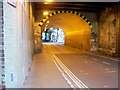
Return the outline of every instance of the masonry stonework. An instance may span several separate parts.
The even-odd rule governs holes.
[[[106,9],[102,11],[99,15],[99,51],[103,53],[104,54],[110,55],[111,56],[120,56],[120,55],[118,55],[118,54],[120,50],[119,45],[120,47],[119,41],[120,43],[119,39],[120,40],[119,34],[120,32],[120,24],[119,26],[120,20],[119,22],[120,18],[120,14],[119,14],[120,12],[118,8],[120,8],[120,6],[116,5],[112,7],[110,7],[104,8]]]
[[[116,14],[116,27],[117,33],[116,38],[117,36],[116,43],[116,55],[119,59],[120,57],[120,5],[119,3],[116,7],[116,12],[115,10]]]

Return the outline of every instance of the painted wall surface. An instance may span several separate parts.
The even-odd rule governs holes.
[[[93,29],[92,27],[92,29],[88,27],[90,26],[85,23],[82,23],[86,20],[82,19],[78,14],[78,16],[73,14],[69,14],[65,13],[67,14],[63,13],[65,14],[61,13],[56,15],[56,14],[49,18],[48,21],[50,21],[50,25],[49,23],[48,28],[62,28],[64,30],[65,34],[65,45],[68,45],[72,47],[84,49],[88,50],[89,48],[89,51],[92,46],[90,41],[92,37],[91,32],[97,33],[98,32],[98,28],[97,17],[96,13],[85,12],[81,12],[80,11],[81,15],[85,16],[92,24]],[[38,11],[35,12],[36,18],[36,22],[40,22],[43,19],[42,12]],[[80,33],[85,30],[88,32]],[[45,24],[41,27],[43,28],[45,28],[43,27],[47,24],[43,23]],[[97,43],[97,38],[95,38],[96,40]],[[55,13],[54,11],[53,15]],[[83,21],[83,22],[80,21],[84,20]],[[85,39],[88,38],[88,40]],[[82,20],[79,19],[81,18]],[[89,32],[88,30],[89,28]],[[85,44],[82,44],[83,43]],[[89,46],[86,46],[87,45]]]
[[[92,24],[93,28],[90,28],[88,24],[82,19],[80,17],[78,18],[69,18],[73,21],[70,23],[74,23],[72,25],[67,28],[64,29],[68,29],[65,31],[68,31],[69,29],[70,33],[68,32],[65,33],[65,45],[72,46],[70,47],[78,48],[84,50],[90,50],[91,46],[90,44],[92,43],[90,41],[92,37],[91,34],[91,32],[93,32],[97,33],[98,31],[97,18],[96,13],[92,13],[82,12],[80,13],[83,14],[86,18],[87,16],[88,21],[89,19]]]
[[[30,66],[32,60],[33,50],[33,39],[32,35],[33,33],[32,29],[33,25],[32,26],[33,21],[32,10],[31,4],[26,2],[17,2],[16,8],[12,6],[6,2],[4,2],[4,21],[4,40],[5,58],[5,79],[6,87],[9,88],[22,88],[26,77],[28,73],[28,70]]]
[[[116,23],[120,23],[120,17],[119,15],[120,11],[117,11],[120,9],[120,5],[119,7],[117,6],[112,6],[114,7],[109,7],[108,9],[108,7],[100,13],[99,22],[99,51],[103,52],[103,53],[108,55],[117,56],[118,51],[117,53],[118,49],[119,51],[118,45],[119,47],[118,43],[120,39],[118,41],[120,30],[120,25]]]
[[[49,22],[50,20],[50,23],[49,24],[45,23],[43,26],[49,25],[46,27],[49,28],[62,28],[60,29],[64,30],[65,36],[65,45],[72,47],[81,49],[86,50],[90,50],[90,40],[91,36],[90,38],[91,29],[87,22],[82,18],[79,16],[73,14],[69,14],[67,13],[65,14],[58,14],[53,16],[48,19]]]
[[[68,29],[72,32],[65,32],[65,45],[68,46],[75,48],[77,48],[83,50],[90,50],[90,28],[83,20],[84,24],[80,25],[82,23],[80,23],[72,28],[66,28]],[[77,30],[74,30],[75,29]]]

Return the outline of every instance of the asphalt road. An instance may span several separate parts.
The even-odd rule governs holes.
[[[69,70],[87,86],[90,88],[118,88],[118,61],[114,59],[111,59],[99,56],[94,54],[95,55],[87,53],[86,53],[82,51],[68,47],[67,47],[63,45],[54,45],[50,44],[52,45],[47,45],[51,50]]]

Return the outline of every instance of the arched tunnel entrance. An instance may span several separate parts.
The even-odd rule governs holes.
[[[65,33],[65,40],[64,44],[67,46],[68,46],[81,49],[84,50],[90,50],[90,46],[91,48],[90,44],[91,32],[92,25],[90,21],[84,16],[78,12],[66,11],[58,11],[54,12],[49,15],[43,19],[44,20],[40,22],[40,25],[43,32],[45,29],[58,27],[63,29]]]
[[[78,3],[69,2],[71,3],[66,2],[45,4],[42,2],[33,2],[27,3],[31,0],[20,0],[24,2],[14,2],[14,0],[8,0],[8,3],[3,0],[0,3],[1,18],[0,19],[0,50],[0,76],[1,74],[0,83],[0,89],[13,88],[24,88],[28,83],[28,88],[61,88],[61,87],[68,88],[69,86],[67,83],[65,73],[68,77],[70,76],[73,84],[72,87],[76,82],[77,87],[90,88],[118,88],[118,72],[119,66],[118,68],[120,53],[120,21],[119,23],[120,17],[120,4],[112,4],[106,5],[106,3],[84,3],[76,2]],[[46,31],[49,32],[50,28],[58,30],[62,29],[64,33],[64,45],[42,45],[42,32]],[[98,37],[100,41],[97,41],[99,51],[104,53],[102,54],[91,52],[87,53],[91,48],[95,44],[96,36]],[[43,13],[41,16],[41,13],[48,8],[51,13],[43,19]],[[46,34],[46,40],[54,42],[59,39],[53,39],[54,35],[55,34],[51,33],[51,39],[48,40]],[[54,11],[55,10],[73,10],[71,11]],[[36,50],[40,51],[42,49],[42,53],[35,53]],[[110,57],[110,55],[114,55],[117,57]],[[87,50],[84,54],[82,50]],[[80,79],[85,83],[81,83]],[[61,70],[60,69],[64,72],[60,74]],[[63,78],[61,75],[64,75],[64,80]],[[80,10],[84,15],[79,12]],[[81,11],[81,7],[85,7],[82,9]],[[97,36],[96,33],[100,35]],[[58,67],[56,65],[60,66],[62,67]],[[53,32],[55,30],[51,30]],[[66,70],[68,73],[67,75]]]

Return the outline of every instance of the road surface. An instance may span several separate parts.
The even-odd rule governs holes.
[[[83,52],[79,50],[67,47],[63,45],[46,45],[51,51],[70,71],[80,80],[88,87],[91,88],[118,88],[118,61],[114,59],[102,57],[100,56],[87,53]]]
[[[80,90],[118,90],[118,61],[117,59],[113,59],[106,57],[101,56],[96,54],[86,52],[76,49],[64,46],[65,45],[49,44],[43,44],[43,49],[41,53],[35,55],[34,58],[33,62],[30,69],[29,75],[26,81],[26,87],[29,88],[78,88],[76,89],[80,88]]]

